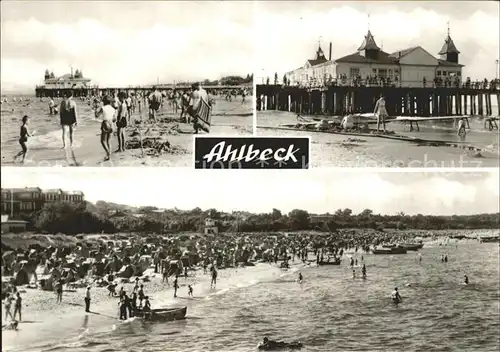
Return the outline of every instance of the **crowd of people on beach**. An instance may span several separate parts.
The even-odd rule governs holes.
[[[203,275],[209,275],[211,279],[211,290],[217,286],[218,270],[243,266],[253,266],[257,262],[268,262],[286,269],[290,261],[298,260],[308,265],[315,261],[309,259],[311,254],[316,255],[316,262],[319,266],[327,259],[341,260],[348,249],[365,253],[375,246],[386,243],[398,243],[414,240],[415,235],[407,232],[393,232],[344,230],[327,234],[264,234],[192,237],[182,240],[177,236],[157,236],[145,238],[132,237],[127,240],[107,240],[81,241],[75,248],[63,247],[54,247],[44,248],[33,246],[26,250],[2,250],[2,277],[10,277],[10,282],[2,282],[2,297],[5,309],[5,320],[10,319],[16,321],[17,314],[21,322],[22,298],[16,287],[24,285],[34,285],[45,290],[55,291],[55,300],[60,305],[63,301],[63,287],[86,287],[84,295],[85,312],[91,312],[91,287],[106,288],[110,297],[119,297],[120,320],[135,316],[137,311],[146,312],[151,309],[150,296],[145,293],[147,284],[151,279],[150,275],[159,274],[170,288],[169,277],[173,277],[172,286],[174,299],[178,296],[179,279],[183,274],[186,281],[190,270],[203,269]],[[367,272],[363,254],[359,257],[351,256],[348,260],[355,279],[359,259],[362,278],[366,278]],[[187,297],[194,297],[193,282],[187,285]],[[122,283],[134,282],[130,296]],[[448,254],[441,255],[441,262],[448,262]],[[154,274],[145,275],[146,270],[154,267]],[[122,286],[117,294],[116,288],[121,281]],[[298,281],[303,282],[304,278],[301,272]],[[15,301],[13,314],[11,314],[12,301]],[[469,279],[466,275],[464,281],[468,283]]]
[[[150,92],[120,91],[110,91],[105,94],[74,97],[72,89],[64,91],[62,100],[58,102],[52,97],[48,97],[48,115],[59,115],[62,134],[62,150],[73,146],[75,133],[79,120],[77,99],[90,106],[94,112],[95,118],[101,122],[100,129],[100,141],[105,153],[104,161],[110,160],[112,154],[111,139],[112,135],[116,133],[118,146],[114,153],[123,153],[127,147],[126,129],[145,122],[157,124],[166,104],[172,108],[172,112],[176,117],[180,109],[179,121],[192,125],[196,134],[203,130],[208,132],[208,127],[203,122],[198,114],[202,100],[212,108],[215,103],[213,96],[220,95],[230,102],[240,94],[243,104],[248,93],[246,88],[235,89],[215,90],[209,93],[198,83],[193,83],[190,89],[176,89],[160,91],[158,87],[153,87]],[[14,158],[15,163],[20,157],[23,164],[28,154],[28,141],[30,137],[34,136],[36,131],[29,131],[30,115],[23,115],[20,129],[19,142],[22,150]],[[13,97],[10,102],[16,103],[31,104],[32,98],[23,99]],[[146,105],[148,109],[148,118],[146,122],[142,118],[142,110]],[[8,98],[3,98],[1,102],[6,103]]]

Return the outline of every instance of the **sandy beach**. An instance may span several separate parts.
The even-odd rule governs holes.
[[[498,167],[499,163],[498,145],[499,131],[485,131],[482,127],[482,121],[471,119],[471,128],[468,132],[466,144],[482,150],[479,157],[473,153],[457,147],[435,146],[422,146],[409,142],[366,136],[352,136],[319,132],[280,129],[280,125],[297,123],[296,114],[292,113],[275,111],[262,111],[257,113],[257,134],[265,136],[311,136],[311,154],[310,158],[312,167],[391,167],[408,168],[465,167]],[[420,125],[420,132],[409,132],[407,127],[397,123],[389,123],[388,129],[399,134],[426,139],[457,141],[456,131],[451,127],[447,125],[434,126]]]
[[[53,344],[59,340],[60,347],[77,347],[70,339],[76,339],[90,329],[94,332],[101,330],[107,331],[117,329],[117,325],[124,324],[137,320],[133,318],[124,322],[118,319],[118,297],[109,297],[106,287],[91,287],[91,313],[85,313],[83,299],[86,288],[64,289],[62,304],[56,303],[56,293],[42,290],[19,287],[23,300],[23,320],[20,324],[19,331],[3,331],[2,351],[17,350],[40,350],[44,345]],[[268,277],[276,277],[282,274],[279,268],[268,264],[262,263],[252,267],[219,270],[218,283],[215,289],[210,289],[210,273],[204,274],[202,268],[190,271],[187,279],[180,277],[177,298],[173,298],[172,280],[167,284],[162,281],[161,274],[154,274],[153,268],[147,270],[142,277],[146,276],[151,280],[144,283],[145,293],[150,297],[152,308],[188,306],[187,319],[196,318],[196,310],[192,307],[198,300],[209,300],[230,290],[240,288],[257,283],[256,279]],[[117,291],[122,284],[126,292],[130,293],[134,285],[132,276],[129,283],[118,284]],[[194,293],[193,297],[188,297],[187,284],[192,284]],[[53,328],[55,325],[64,326],[64,329]],[[2,319],[5,315],[4,309],[2,305]]]
[[[30,102],[16,103],[3,103],[1,119],[2,131],[2,166],[20,166],[24,164],[13,163],[13,157],[20,149],[18,141],[21,117],[26,114],[31,117],[29,129],[37,134],[28,141],[29,152],[24,166],[133,166],[148,166],[187,167],[192,166],[193,130],[192,126],[179,121],[180,108],[176,115],[166,102],[158,115],[159,124],[143,123],[140,131],[144,142],[148,138],[156,144],[153,148],[144,147],[144,152],[140,148],[138,142],[134,143],[134,149],[129,148],[123,153],[112,154],[111,160],[103,162],[105,154],[100,142],[100,122],[94,118],[92,108],[85,102],[75,98],[80,113],[73,148],[62,149],[61,132],[59,125],[59,117],[48,113],[47,100],[41,102],[33,97]],[[212,114],[212,123],[210,135],[241,136],[253,134],[252,100],[250,96],[242,105],[241,98],[230,102],[221,97],[215,97],[216,102]],[[140,133],[135,125],[127,129],[128,140],[139,140]],[[138,110],[133,114],[132,119],[138,121],[145,121],[148,117],[143,105],[141,114]],[[112,136],[112,151],[117,148],[117,138]]]

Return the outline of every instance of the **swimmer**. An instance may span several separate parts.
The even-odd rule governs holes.
[[[301,283],[302,283],[303,279],[303,275],[300,273],[299,272],[298,278],[298,282]]]
[[[396,286],[394,290],[391,294],[391,298],[394,303],[398,303],[402,302],[402,298],[399,292],[397,287]]]
[[[354,268],[353,270],[353,279],[357,278],[356,277],[356,272]]]
[[[193,296],[193,289],[192,285],[188,285],[188,296],[194,297]]]
[[[367,265],[363,264],[362,269],[362,277],[365,278],[366,278],[366,266]]]
[[[19,142],[22,148],[22,152],[21,150],[14,158],[14,162],[16,161],[18,157],[22,156],[22,163],[24,163],[28,150],[28,148],[26,144],[28,140],[28,137],[32,137],[33,136],[35,132],[30,133],[28,129],[28,124],[29,118],[26,114],[22,119],[22,124],[20,128],[20,135]]]
[[[464,284],[468,285],[469,283],[469,279],[467,275],[464,275]]]

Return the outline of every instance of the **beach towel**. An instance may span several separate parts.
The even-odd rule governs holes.
[[[211,115],[212,109],[210,105],[204,100],[200,98],[200,103],[198,106],[197,110],[192,112],[192,116],[195,118],[194,123],[198,125],[199,128],[208,133],[209,133],[211,124]]]

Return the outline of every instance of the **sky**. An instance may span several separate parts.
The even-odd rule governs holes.
[[[273,80],[274,72],[278,72],[280,81],[284,73],[299,68],[309,59],[314,59],[319,39],[326,57],[328,58],[329,42],[332,42],[332,60],[354,53],[363,41],[369,27],[379,47],[390,53],[406,48],[419,45],[436,57],[442,46],[447,35],[447,22],[450,22],[450,35],[460,53],[459,62],[465,65],[462,76],[474,79],[495,78],[497,67],[495,60],[499,58],[500,29],[498,1],[389,1],[385,2],[379,1],[346,2],[342,1],[262,1],[257,3],[255,10],[256,43],[255,72],[256,82],[260,85],[262,77],[269,77]]]
[[[170,83],[181,80],[217,79],[228,74],[245,75],[252,72],[252,33],[249,29],[252,24],[253,2],[168,1],[123,1],[1,1],[1,82],[3,90],[14,89],[19,86],[32,88],[43,81],[45,69],[53,70],[56,77],[70,72],[70,66],[81,69],[84,75],[100,86],[155,84],[158,76],[161,83]]]
[[[22,187],[61,188],[68,191],[79,190],[84,192],[87,200],[93,202],[100,200],[135,206],[149,205],[164,208],[192,209],[196,207],[203,209],[214,208],[225,211],[271,212],[274,207],[286,213],[296,208],[303,209],[313,213],[332,213],[341,208],[351,208],[356,214],[368,208],[379,214],[396,214],[402,211],[408,214],[422,214],[441,215],[491,213],[499,212],[499,172],[463,173],[368,172],[341,171],[333,169],[312,169],[307,171],[289,170],[208,170],[139,168],[2,168],[1,188]]]

